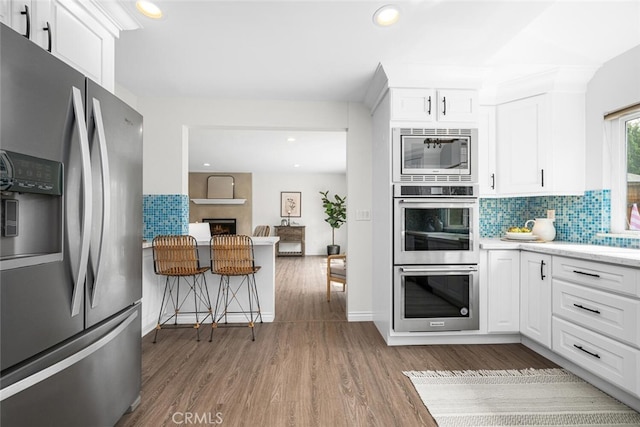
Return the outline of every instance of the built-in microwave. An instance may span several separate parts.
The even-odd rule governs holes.
[[[475,166],[477,157],[477,129],[452,129],[430,128],[425,129],[405,128],[393,128],[392,135],[393,181],[397,183],[408,182],[454,182],[473,183],[477,182],[477,167]]]

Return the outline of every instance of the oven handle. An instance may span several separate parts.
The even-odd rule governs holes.
[[[398,199],[396,200],[400,203],[440,203],[463,204],[472,204],[474,205],[478,203],[478,199],[460,198],[450,199],[452,198],[445,198],[433,197],[429,198],[421,197],[420,198]]]
[[[436,266],[431,266],[409,267],[400,267],[400,271],[407,273],[434,272],[457,272],[478,271],[477,265],[453,265],[445,266],[440,265]]]

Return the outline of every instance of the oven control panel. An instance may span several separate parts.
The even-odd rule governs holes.
[[[478,193],[478,187],[473,185],[465,186],[449,186],[415,185],[394,185],[394,197],[460,197],[477,197]]]

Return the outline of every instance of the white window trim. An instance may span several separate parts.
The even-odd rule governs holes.
[[[640,238],[640,231],[632,230],[627,230],[626,214],[627,192],[627,175],[626,130],[626,121],[631,119],[640,117],[640,112],[634,111],[633,113],[623,115],[612,120],[605,121],[605,124],[608,129],[605,133],[609,138],[608,144],[610,148],[611,204],[611,222],[609,236],[613,237]]]

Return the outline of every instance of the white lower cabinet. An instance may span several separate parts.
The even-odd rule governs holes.
[[[593,261],[558,256],[554,256],[552,288],[553,302],[552,332],[553,336],[552,350],[595,375],[636,396],[640,396],[640,290],[640,270],[628,267]]]
[[[487,255],[487,302],[487,329],[489,333],[503,332],[519,332],[520,314],[520,252],[516,250],[490,250]]]
[[[594,374],[623,389],[640,397],[640,350],[606,337],[591,330],[579,326],[554,316],[553,321],[553,351]]]
[[[567,282],[553,277],[552,287],[553,314],[612,338],[619,340],[631,345],[638,345],[640,339],[640,300],[635,299]]]
[[[551,255],[523,251],[520,255],[520,333],[546,347],[551,349]]]

